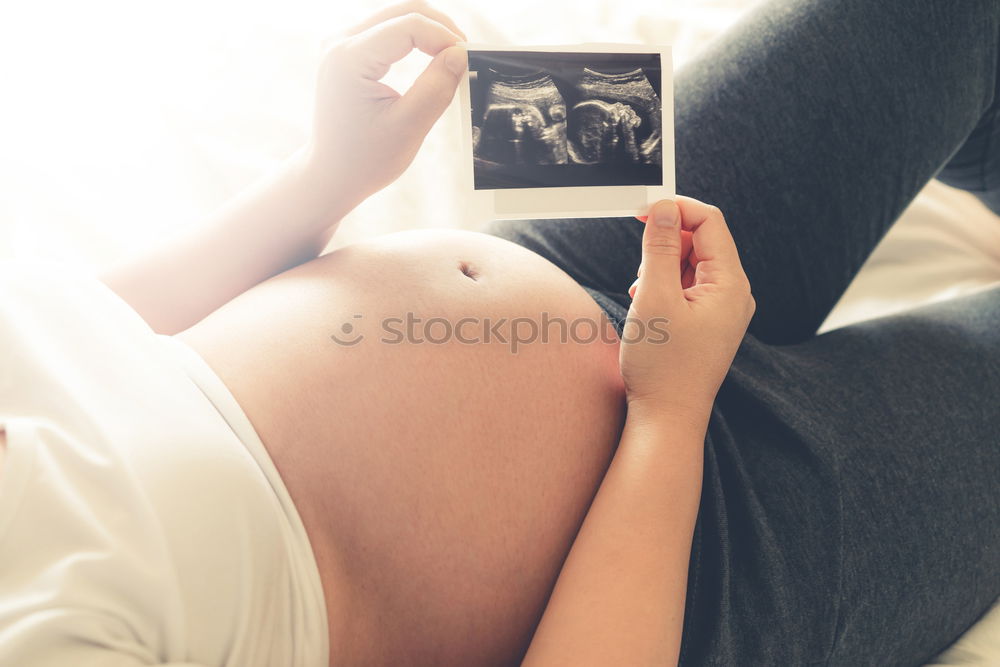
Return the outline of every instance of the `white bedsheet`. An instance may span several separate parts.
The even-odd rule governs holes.
[[[305,137],[314,73],[322,40],[350,19],[370,13],[373,3],[339,3],[328,0],[288,0],[282,3],[227,0],[210,2],[183,0],[155,5],[120,0],[66,1],[21,4],[4,10],[0,22],[0,72],[5,100],[0,107],[0,257],[40,255],[97,268],[182,226],[193,224],[293,150]],[[877,251],[826,324],[831,327],[1000,282],[1000,220],[969,195],[933,182],[921,193]],[[437,0],[476,42],[565,43],[584,41],[673,42],[678,66],[739,16],[753,0],[569,0],[546,2],[535,0]],[[343,221],[335,246],[368,236],[417,226],[467,227],[457,181],[459,118],[455,103],[429,135],[413,166],[390,188],[371,198]],[[996,608],[937,664],[1000,665],[1000,608]],[[388,82],[406,86],[428,59],[414,54],[393,71]]]

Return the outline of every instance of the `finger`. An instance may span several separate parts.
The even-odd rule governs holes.
[[[681,264],[682,268],[682,278],[681,280],[682,288],[687,289],[695,284],[695,268],[698,262],[697,254],[693,250],[693,245],[691,240],[692,234],[682,230],[682,260]]]
[[[693,250],[692,233],[683,229],[680,231],[682,247],[681,254],[682,280],[682,287],[687,288],[694,284],[694,268],[698,261],[697,255]],[[637,271],[637,277],[641,277],[643,268],[641,261]],[[634,217],[643,222],[647,221],[648,216],[643,215]]]
[[[438,54],[401,98],[395,102],[390,112],[392,122],[410,132],[414,133],[422,139],[449,105],[461,78],[460,74],[465,71],[467,64],[465,50],[460,47],[450,47]]]
[[[681,284],[683,289],[687,289],[695,285],[695,268],[693,264],[689,264],[684,267],[682,274]]]
[[[457,35],[461,37],[463,41],[467,41],[466,35],[449,16],[433,7],[424,0],[406,0],[408,1],[394,3],[385,7],[366,19],[344,31],[344,35],[349,36],[357,34],[387,20],[413,13],[420,14],[441,24]]]
[[[361,71],[370,79],[378,81],[387,73],[391,65],[405,57],[415,48],[431,56],[436,56],[442,51],[460,41],[459,37],[441,24],[422,15],[412,13],[404,16],[394,18],[380,24],[352,38],[349,47],[350,51],[363,65]]]
[[[692,233],[692,242],[699,256],[704,260],[710,260],[719,256],[726,257],[732,257],[738,255],[734,241],[721,211],[716,207],[685,196],[678,196],[676,200],[678,208],[680,209],[683,229]]]
[[[642,241],[642,274],[638,279],[638,286],[636,292],[644,302],[659,304],[678,298],[681,293],[681,259],[682,245],[680,233],[680,211],[672,200],[662,200],[654,205],[644,229]]]
[[[697,276],[704,282],[722,283],[737,282],[745,278],[735,243],[722,213],[718,208],[684,196],[678,196],[677,205],[680,210],[683,228],[691,232],[692,253],[697,259]]]
[[[687,261],[689,257],[694,257],[692,250],[693,244],[691,239],[692,233],[681,228],[682,254],[681,252],[682,265]],[[638,215],[634,218],[644,223],[647,222],[648,215]],[[641,261],[637,273],[637,277],[641,276],[642,269],[642,265]]]
[[[693,249],[692,234],[682,229],[681,231],[682,253],[682,262],[685,262],[695,255],[692,252]]]

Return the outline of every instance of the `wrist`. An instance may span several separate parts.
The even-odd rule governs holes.
[[[369,195],[350,185],[346,175],[337,172],[328,159],[316,151],[311,143],[307,143],[295,152],[291,157],[288,164],[288,170],[297,184],[301,203],[309,208],[316,225],[315,233],[321,233],[337,223]]]
[[[713,403],[712,401],[696,401],[680,403],[674,398],[650,397],[632,398],[627,400],[627,420],[637,424],[669,424],[674,428],[680,428],[703,435],[707,429]]]

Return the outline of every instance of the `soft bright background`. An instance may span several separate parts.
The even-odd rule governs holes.
[[[197,221],[279,161],[303,141],[313,89],[314,71],[326,39],[368,14],[379,3],[297,0],[267,3],[239,2],[100,2],[24,3],[0,13],[0,65],[3,83],[0,136],[3,197],[0,201],[0,254],[42,254],[102,265],[127,249]],[[454,17],[473,41],[523,43],[590,41],[676,41],[681,58],[737,15],[733,8],[706,2],[674,7],[663,3],[633,2],[628,13],[606,0],[585,0],[569,3],[516,0],[497,2],[442,0],[438,5]],[[342,225],[339,242],[414,225],[465,226],[455,177],[459,131],[456,102],[432,133],[416,163],[394,188],[364,205]],[[429,58],[416,52],[390,74],[389,82],[404,88]]]
[[[96,271],[129,252],[203,220],[232,195],[278,164],[303,141],[310,110],[314,73],[325,39],[374,10],[376,3],[331,0],[231,1],[66,0],[59,2],[4,3],[0,9],[0,257],[42,256],[85,265]],[[833,326],[982,287],[1000,281],[1000,220],[969,195],[933,182],[924,190],[874,256],[826,325]],[[529,44],[608,41],[675,44],[675,64],[681,67],[708,41],[741,16],[751,0],[493,0],[438,0],[438,6],[451,14],[474,42]],[[431,133],[415,163],[398,182],[362,205],[343,222],[334,244],[414,226],[469,227],[457,181],[459,118],[456,102]],[[1000,664],[1000,613],[995,612],[990,627],[980,623],[963,664]],[[388,81],[403,88],[429,59],[415,53],[391,73]]]
[[[303,141],[308,121],[316,66],[325,40],[372,11],[380,3],[295,0],[278,2],[97,0],[86,1],[5,3],[0,20],[0,256],[43,256],[99,268],[186,226],[199,224],[229,197],[277,165]],[[987,285],[1000,279],[1000,222],[970,196],[933,182],[915,203],[828,323],[834,325]],[[675,44],[675,63],[680,67],[753,4],[748,0],[570,0],[543,2],[536,0],[441,0],[436,4],[454,17],[472,41],[523,44],[610,41]],[[459,116],[456,101],[428,137],[413,166],[389,189],[368,200],[343,222],[333,245],[341,245],[365,236],[416,226],[475,227],[465,214],[458,179]],[[390,73],[388,82],[404,89],[429,58],[416,52]]]

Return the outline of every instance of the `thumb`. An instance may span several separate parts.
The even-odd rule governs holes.
[[[398,115],[397,126],[405,128],[416,134],[420,139],[424,137],[451,102],[458,84],[467,67],[467,57],[464,49],[453,45],[439,52],[415,81],[410,88],[393,106],[393,114]]]
[[[642,272],[637,283],[636,295],[637,299],[658,301],[671,300],[681,293],[681,268],[682,248],[680,212],[675,202],[671,200],[661,200],[655,204],[648,216],[642,239]]]

